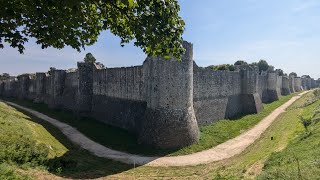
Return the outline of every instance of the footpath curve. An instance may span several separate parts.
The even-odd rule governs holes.
[[[308,92],[308,90],[292,98],[284,104],[276,109],[252,128],[238,136],[210,149],[192,154],[179,156],[167,157],[150,157],[131,154],[110,149],[98,143],[93,141],[68,124],[64,123],[33,110],[11,102],[3,101],[8,104],[19,109],[26,111],[39,118],[50,123],[62,131],[62,133],[68,137],[73,143],[87,150],[97,156],[118,161],[129,164],[163,167],[174,166],[190,166],[202,164],[206,164],[217,161],[227,159],[241,153],[250,145],[261,136],[261,135],[272,123],[287,108],[304,94]]]

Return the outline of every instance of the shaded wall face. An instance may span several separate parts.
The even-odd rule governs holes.
[[[295,77],[291,76],[289,76],[289,85],[290,91],[291,93],[295,93]]]
[[[145,96],[147,104],[146,112],[142,124],[142,128],[139,134],[139,139],[141,142],[162,148],[180,148],[194,143],[199,140],[199,129],[194,112],[193,103],[193,49],[192,44],[186,42],[182,43],[186,51],[182,58],[182,62],[178,62],[175,58],[165,59],[157,57],[148,57],[143,66],[143,70],[145,86]]]
[[[295,84],[294,89],[295,87],[295,92],[299,92],[303,90],[302,83],[302,82],[301,78],[295,78],[294,80]]]
[[[291,93],[290,86],[290,81],[288,77],[284,77],[283,75],[282,80],[282,82],[281,95],[285,96],[290,94]]]
[[[1,97],[4,93],[4,87],[5,83],[1,81],[0,82],[0,95]]]
[[[69,110],[76,111],[77,111],[77,104],[79,96],[78,97],[79,80],[79,76],[78,72],[68,72],[70,73],[66,73],[64,87],[62,94],[62,103],[63,107]]]
[[[137,67],[117,68],[111,68],[99,70],[94,71],[93,84],[93,95],[102,95],[116,98],[132,100],[140,101],[144,101],[144,87],[143,66],[135,66]]]
[[[250,68],[242,67],[238,72],[222,71],[214,71],[210,69],[201,68],[194,66],[194,107],[196,116],[199,125],[209,124],[217,120],[233,118],[240,115],[260,112],[262,108],[262,103],[259,94],[259,86],[258,73]]]
[[[268,101],[267,97],[268,83],[268,76],[266,75],[259,75],[258,80],[258,92],[262,101],[263,102],[264,102]]]
[[[138,133],[146,108],[147,104],[144,98],[144,85],[143,66],[137,66],[136,67],[120,68],[115,68],[96,70],[93,73],[93,88],[92,111],[92,115],[94,118],[111,125],[126,129],[134,133]]]
[[[265,103],[269,103],[278,100],[281,95],[282,79],[283,78],[279,76],[275,73],[268,73],[267,76],[267,89],[263,91],[262,96],[262,101]]]
[[[235,116],[243,111],[240,104],[241,84],[241,78],[239,72],[215,71],[208,69],[200,68],[194,65],[194,95],[193,99],[195,112],[198,123],[201,125],[209,124],[215,121]]]

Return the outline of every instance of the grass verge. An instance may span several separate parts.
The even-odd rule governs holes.
[[[0,179],[31,179],[35,176],[40,179],[43,174],[51,173],[61,177],[81,179],[94,178],[114,174],[125,171],[133,167],[132,166],[97,157],[70,142],[66,136],[61,133],[59,129],[44,121],[36,118],[23,111],[20,111],[5,104],[0,102]],[[47,179],[51,179],[49,176]]]
[[[125,130],[107,125],[103,123],[90,118],[78,118],[71,112],[60,110],[49,109],[47,105],[43,104],[36,104],[30,101],[22,100],[18,100],[10,98],[2,98],[7,100],[35,110],[66,123],[74,127],[91,139],[107,147],[117,150],[135,154],[150,155],[169,156],[184,155],[202,151],[213,147],[237,136],[255,125],[274,110],[286,102],[297,94],[290,94],[292,95],[281,97],[279,100],[269,104],[264,104],[264,108],[263,111],[257,114],[247,115],[235,120],[221,120],[213,124],[201,127],[200,130],[201,134],[199,143],[177,150],[167,150],[157,149],[139,144],[136,137]]]
[[[289,144],[285,149],[279,152],[273,153],[266,162],[263,172],[258,179],[320,179],[320,112],[320,101],[314,101],[315,99],[319,99],[320,91],[318,91],[318,94],[309,94],[309,96],[317,96],[317,98],[314,98],[308,101],[299,103],[296,107],[302,108],[302,112],[297,120],[302,124],[306,125],[304,131],[297,135]],[[310,123],[305,124],[306,121]]]
[[[269,177],[272,179],[285,179],[272,174],[277,167],[275,166],[280,162],[270,163],[278,158],[268,158],[285,151],[296,141],[305,134],[306,134],[298,116],[302,115],[307,119],[309,112],[320,112],[314,107],[320,106],[320,102],[316,101],[311,104],[307,103],[315,97],[305,95],[290,107],[288,111],[280,115],[261,137],[253,144],[240,154],[227,160],[204,165],[180,167],[151,167],[141,166],[136,168],[116,162],[98,158],[88,153],[71,144],[65,136],[56,128],[42,121],[39,121],[56,139],[68,149],[68,153],[66,153],[59,159],[71,159],[77,162],[76,167],[63,167],[61,173],[50,171],[56,175],[64,177],[83,179],[89,178],[104,177],[112,179],[252,179],[262,173],[259,179],[265,179]],[[317,152],[318,148],[313,148],[316,146],[304,146],[304,155],[310,155],[309,160],[305,160],[316,168],[316,161],[319,157]],[[29,169],[25,174],[39,177],[50,179],[56,178],[42,169],[33,170]],[[307,179],[305,172],[308,168],[301,162],[303,178]],[[318,130],[312,125],[310,129],[314,135]],[[309,179],[316,177],[318,171],[312,170],[313,175]],[[310,142],[316,141],[315,145],[320,144],[317,139],[311,139]],[[300,104],[304,104],[307,106],[301,107]],[[300,143],[296,143],[295,146],[300,146]],[[292,168],[295,169],[294,162]],[[283,168],[282,164],[279,168]],[[310,159],[313,159],[311,164]],[[285,171],[279,171],[285,173]]]

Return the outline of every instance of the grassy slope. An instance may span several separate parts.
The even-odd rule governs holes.
[[[155,149],[140,145],[135,137],[135,136],[121,129],[109,126],[93,119],[85,118],[80,119],[75,117],[71,112],[61,111],[49,109],[45,104],[35,104],[29,101],[24,101],[11,99],[7,99],[24,106],[29,107],[77,128],[81,132],[93,140],[113,149],[123,151],[135,154],[154,155],[168,155],[168,156],[189,154],[211,148],[217,145],[235,137],[252,127],[278,107],[287,102],[290,98],[297,94],[293,94],[289,96],[281,97],[279,101],[264,105],[264,110],[258,114],[248,115],[235,120],[221,120],[211,125],[205,126],[200,128],[201,135],[200,142],[198,143],[182,149],[170,151]]]
[[[292,108],[287,112],[282,114],[267,130],[258,141],[249,147],[246,151],[239,155],[228,160],[223,161],[206,165],[182,167],[169,167],[171,168],[159,167],[155,168],[142,166],[134,169],[130,166],[119,163],[98,158],[91,155],[84,151],[82,151],[77,147],[73,146],[57,129],[45,123],[41,122],[52,135],[68,148],[70,153],[66,155],[78,162],[77,168],[66,168],[62,173],[63,177],[82,178],[105,177],[117,179],[132,179],[136,178],[143,179],[153,179],[157,178],[166,179],[178,179],[182,178],[197,179],[231,179],[252,178],[261,173],[264,164],[270,155],[273,156],[273,152],[283,150],[290,141],[294,141],[295,137],[299,136],[304,130],[297,116],[305,112],[307,112],[300,108]],[[292,107],[299,107],[307,102],[310,97],[305,96],[293,105]],[[40,172],[41,176],[50,178],[53,176],[42,171],[27,171],[28,173],[38,175]],[[268,173],[270,167],[274,167],[269,165],[264,169],[264,173]],[[270,137],[274,137],[275,138],[271,141]]]
[[[303,131],[303,127],[296,116],[302,113],[302,109],[294,109],[280,115],[277,119],[255,143],[250,146],[241,154],[230,159],[205,165],[182,167],[159,168],[145,167],[140,167],[118,175],[116,177],[128,179],[133,178],[138,176],[143,179],[148,179],[148,177],[157,177],[179,179],[179,178],[202,179],[250,179],[256,177],[261,172],[265,162],[272,153],[283,149],[295,137]],[[301,101],[305,101],[305,98],[297,101],[297,103],[301,103]],[[272,136],[274,140],[270,140]]]
[[[20,144],[20,137],[25,137],[36,142],[45,144],[49,152],[47,159],[49,162],[41,165],[32,166],[28,163],[20,164],[0,158],[0,179],[28,179],[35,174],[39,174],[46,173],[47,169],[50,172],[59,176],[73,178],[88,178],[105,176],[124,171],[132,167],[131,166],[105,159],[99,158],[93,155],[77,146],[73,145],[58,129],[47,123],[15,109],[0,102],[0,145],[6,143],[7,137],[19,137],[17,138],[11,138],[10,144]]]
[[[52,158],[56,156],[60,156],[68,150],[45,130],[42,126],[31,121],[29,117],[4,104],[0,102],[0,144],[2,148],[9,146],[5,144],[7,143],[18,144],[18,141],[25,138],[25,139],[36,140],[36,143],[41,143],[46,145],[49,152],[48,158]],[[3,162],[0,166],[0,177],[2,175],[6,177],[10,177],[19,179],[23,178],[12,171],[15,169],[15,164],[11,162],[4,162],[4,160],[0,158],[0,162]],[[6,153],[3,149],[0,152]],[[1,157],[6,158],[3,154]]]
[[[301,114],[304,118],[312,119],[312,124],[310,125],[309,130],[299,134],[282,152],[273,153],[266,163],[264,171],[258,178],[263,179],[320,179],[320,114],[320,101],[318,101],[304,108]],[[304,105],[302,104],[297,106],[300,107]],[[310,101],[306,103],[306,104],[310,104]]]

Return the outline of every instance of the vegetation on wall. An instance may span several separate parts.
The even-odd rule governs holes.
[[[243,60],[239,60],[235,62],[234,65],[247,65],[249,64],[245,61]]]
[[[90,53],[88,53],[85,55],[84,62],[87,63],[95,63],[96,62],[96,58]]]
[[[5,80],[10,78],[10,75],[7,73],[2,73],[4,74],[0,75],[0,80]]]
[[[230,64],[224,64],[220,65],[212,65],[207,67],[210,68],[214,70],[221,70],[230,71],[234,71],[235,70],[234,65]]]

